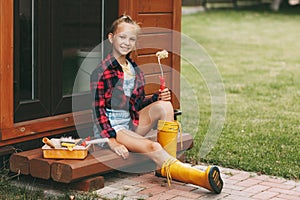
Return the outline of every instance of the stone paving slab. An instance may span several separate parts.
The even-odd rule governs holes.
[[[96,191],[103,199],[109,199],[140,200],[144,199],[151,200],[183,200],[187,199],[212,200],[249,200],[300,200],[300,182],[288,180],[281,178],[264,175],[258,175],[254,173],[225,168],[220,168],[223,180],[224,180],[224,187],[222,193],[218,195],[210,193],[208,190],[194,185],[173,181],[171,187],[168,186],[165,178],[156,177],[153,172],[138,174],[132,174],[120,172],[116,172],[105,177],[105,187]],[[206,165],[199,165],[194,167],[196,167],[202,170],[206,169]]]
[[[117,171],[104,175],[105,181],[105,187],[94,192],[100,196],[99,200],[189,200],[197,199],[202,200],[300,200],[300,182],[266,175],[258,175],[255,173],[220,167],[221,175],[224,181],[224,185],[222,193],[218,195],[210,193],[208,190],[194,185],[173,181],[171,187],[169,187],[165,178],[158,177],[154,175],[154,172],[142,173],[129,173]],[[44,190],[45,196],[59,196],[64,194],[62,190],[52,186],[46,181],[40,182],[27,176],[23,177],[23,176],[14,181],[16,185],[25,185],[29,189],[37,188],[39,190]],[[205,170],[207,166],[203,165],[198,165],[194,167]]]

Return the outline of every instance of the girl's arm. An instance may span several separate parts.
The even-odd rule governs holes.
[[[164,88],[161,92],[161,90],[159,90],[159,93],[156,93],[151,96],[152,97],[144,98],[143,103],[143,107],[145,107],[150,104],[158,100],[167,101],[171,101],[171,94],[168,88]]]
[[[114,138],[116,137],[116,133],[114,129],[112,128],[109,120],[106,114],[106,107],[104,93],[105,95],[105,88],[102,73],[93,73],[91,79],[91,84],[92,100],[93,112],[97,127],[99,130],[101,137],[106,138]]]
[[[128,150],[124,145],[119,143],[116,139],[117,138],[109,138],[109,140],[108,144],[111,150],[113,150],[116,154],[120,156],[124,159],[127,159],[129,155],[129,151]]]
[[[149,97],[145,97],[143,100],[142,104],[142,108],[143,108],[154,102],[159,100],[159,94],[158,93],[154,93],[153,95]]]

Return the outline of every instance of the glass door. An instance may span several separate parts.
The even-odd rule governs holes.
[[[50,44],[46,33],[50,31],[48,24],[49,16],[47,20],[49,13],[46,8],[50,5],[46,1],[30,0],[14,0],[14,110],[15,122],[22,121],[29,119],[38,118],[49,116],[50,110],[50,103],[48,87],[50,83],[49,73],[50,75],[50,61],[47,56],[50,51],[46,48]],[[43,74],[47,74],[48,76],[43,76]],[[40,19],[43,19],[43,23]]]
[[[52,32],[52,42],[53,40],[52,54],[53,68],[55,76],[52,77],[52,81],[53,85],[52,89],[52,114],[54,115],[69,112],[72,110],[72,99],[74,82],[80,66],[81,60],[85,58],[86,54],[91,51],[96,46],[100,43],[103,36],[101,31],[103,26],[104,26],[102,18],[102,1],[96,0],[54,0],[53,5],[52,22],[53,31]],[[86,88],[86,92],[89,88],[89,79],[88,82],[82,83],[82,88]],[[81,98],[89,97],[85,94],[80,94]],[[94,66],[90,66],[94,68],[98,65],[97,64],[96,62]],[[85,108],[89,108],[89,104],[87,103]],[[79,89],[78,93],[85,91]]]
[[[15,122],[18,122],[72,112],[72,95],[87,99],[89,98],[89,77],[84,76],[84,80],[76,90],[74,94],[73,89],[75,78],[83,60],[88,56],[99,62],[100,55],[88,53],[103,41],[110,24],[118,15],[118,0],[112,0],[108,1],[102,0],[14,0],[15,24],[14,39],[15,43],[14,62],[14,96]],[[90,106],[87,101],[86,108]]]

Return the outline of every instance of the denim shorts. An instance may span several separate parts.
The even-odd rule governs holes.
[[[112,127],[117,133],[120,130],[125,129],[129,130],[129,126],[131,119],[129,111],[125,110],[118,110],[110,109],[106,109],[106,114],[108,118],[110,121]]]
[[[112,127],[116,132],[116,133],[120,130],[125,129],[129,130],[130,129],[130,125],[131,120],[129,111],[123,110],[118,110],[106,109],[106,114],[108,118],[110,121]],[[93,129],[94,137],[97,138],[101,138],[101,136],[96,124],[94,124]],[[107,147],[106,143],[102,143],[98,145],[102,147]]]

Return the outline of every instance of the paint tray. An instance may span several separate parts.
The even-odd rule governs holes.
[[[78,145],[74,146],[71,150],[66,147],[61,147],[60,144],[60,139],[58,139],[52,138],[51,141],[55,146],[55,148],[52,147],[46,144],[42,147],[43,155],[44,158],[59,159],[85,159],[88,154],[88,151],[90,147],[90,145],[84,146]]]

